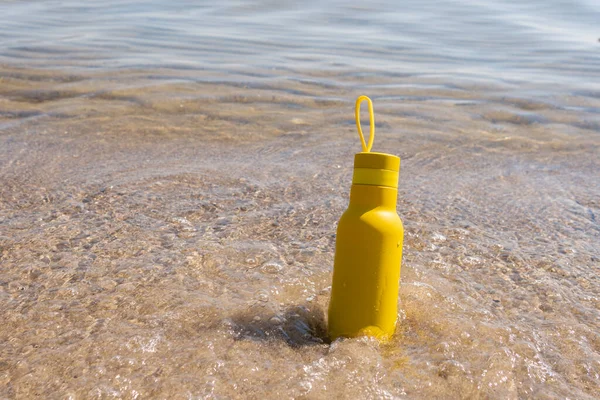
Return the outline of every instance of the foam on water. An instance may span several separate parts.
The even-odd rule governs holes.
[[[101,3],[9,2],[0,4],[0,221],[0,397],[145,398],[399,398],[594,398],[600,389],[600,226],[599,183],[600,67],[597,43],[585,43],[599,14],[593,2],[502,3],[420,2],[398,10],[388,3],[355,7],[341,2],[275,3],[240,2],[199,7],[180,2],[113,2]],[[406,228],[397,335],[386,345],[366,338],[329,342],[325,333],[336,224],[348,201],[353,156],[360,148],[354,126],[352,104],[358,94],[372,95],[377,118],[375,149],[402,156],[398,209]]]

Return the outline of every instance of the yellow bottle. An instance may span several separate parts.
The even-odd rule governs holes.
[[[331,340],[341,337],[373,336],[384,342],[394,334],[397,318],[397,307],[403,238],[403,226],[396,210],[397,190],[400,161],[398,157],[389,154],[370,152],[374,138],[374,120],[372,102],[367,96],[360,96],[356,102],[355,118],[364,151],[355,155],[353,180],[351,189],[349,206],[340,219],[337,231],[333,278],[328,317],[328,330]],[[364,100],[368,100],[370,117],[370,138],[367,146],[360,125],[360,103]]]

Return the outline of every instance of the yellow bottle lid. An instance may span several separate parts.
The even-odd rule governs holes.
[[[387,169],[385,170],[399,171],[400,163],[400,158],[394,155],[384,153],[372,152],[362,152],[356,154],[354,158],[354,168]]]
[[[398,182],[400,163],[400,158],[390,154],[374,152],[370,151],[373,145],[375,130],[375,125],[372,101],[366,96],[359,96],[356,102],[355,111],[355,115],[358,132],[362,143],[363,151],[355,155],[354,162],[354,167],[353,184],[385,186],[388,187],[397,188]],[[360,103],[364,100],[368,101],[370,120],[370,135],[368,144],[365,142],[360,123]]]

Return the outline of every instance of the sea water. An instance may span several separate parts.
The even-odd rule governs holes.
[[[595,1],[260,1],[196,2],[172,1],[0,1],[0,398],[305,398],[309,399],[448,398],[597,398],[600,386],[600,4]],[[330,291],[336,224],[348,203],[353,154],[361,150],[353,119],[354,99],[362,93],[374,99],[377,126],[374,150],[401,156],[398,211],[406,226],[397,333],[386,345],[366,338],[328,342],[325,317]]]

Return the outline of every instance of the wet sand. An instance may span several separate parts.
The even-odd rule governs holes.
[[[374,397],[563,397],[592,398],[599,387],[599,237],[598,137],[594,127],[584,125],[600,106],[597,96],[573,96],[545,102],[515,97],[511,86],[448,87],[412,77],[396,78],[397,86],[377,89],[374,99],[378,126],[374,148],[402,156],[398,210],[406,226],[398,331],[390,344],[380,345],[369,339],[326,341],[324,316],[328,300],[337,220],[347,205],[353,156],[360,148],[352,119],[353,98],[381,84],[382,78],[356,79],[359,90],[328,88],[318,74],[296,82],[276,82],[270,87],[247,88],[207,82],[177,83],[177,76],[148,84],[159,71],[64,76],[61,72],[2,68],[3,114],[0,150],[1,302],[1,395],[23,398],[53,394],[78,398],[134,397]]]

